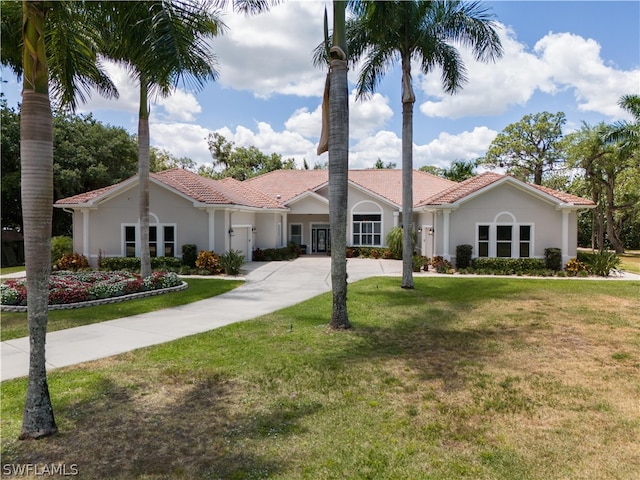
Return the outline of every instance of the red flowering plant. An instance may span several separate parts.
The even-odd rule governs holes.
[[[113,297],[131,294],[149,290],[162,289],[180,285],[182,281],[175,273],[155,272],[149,277],[143,280],[139,275],[128,272],[112,272],[90,271],[76,272],[62,271],[52,273],[49,284],[50,289],[49,298],[49,304],[66,304]],[[0,285],[0,304],[26,306],[26,278],[17,280],[8,280]]]

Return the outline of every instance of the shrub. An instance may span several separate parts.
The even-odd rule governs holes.
[[[108,257],[102,259],[101,265],[103,270],[108,271],[129,271],[131,272],[140,270],[140,258],[134,257]]]
[[[428,262],[428,258],[424,256],[418,255],[414,255],[413,257],[412,264],[412,268],[413,272],[420,272],[427,263]]]
[[[432,258],[431,263],[432,267],[439,273],[450,273],[452,269],[452,264],[447,260],[446,260],[441,256],[436,256]]]
[[[475,258],[472,263],[473,268],[477,273],[486,274],[510,275],[541,274],[545,271],[545,263],[543,259],[525,258],[514,259],[510,258],[483,258]]]
[[[196,267],[201,270],[205,270],[212,274],[217,274],[221,272],[221,268],[219,264],[219,260],[220,256],[215,253],[211,251],[204,250],[200,251],[195,262]]]
[[[472,255],[472,245],[465,244],[456,246],[456,269],[465,269],[471,267]]]
[[[157,270],[167,272],[178,272],[182,264],[181,260],[176,257],[151,257],[151,266],[153,270]]]
[[[586,254],[582,254],[580,258],[584,258],[584,262],[591,273],[598,276],[607,277],[613,272],[617,272],[617,268],[620,264],[620,259],[615,252],[604,250],[602,250],[596,253]]]
[[[393,257],[392,251],[389,249],[385,249],[383,253],[383,258],[386,259],[392,259]]]
[[[89,263],[87,259],[84,255],[77,253],[66,253],[59,259],[56,265],[60,270],[76,271],[89,268]]]
[[[392,254],[392,258],[397,259],[402,259],[403,241],[403,229],[400,227],[393,227],[389,232],[386,239],[388,247]]]
[[[565,270],[569,276],[577,276],[581,272],[587,272],[588,268],[586,264],[576,258],[572,258],[566,263]]]
[[[220,256],[219,262],[222,267],[227,275],[238,275],[243,264],[244,264],[245,258],[241,251],[237,250],[229,250],[229,251]]]
[[[562,254],[561,249],[557,248],[546,248],[544,252],[545,261],[544,262],[545,268],[555,271],[560,271],[562,268]]]
[[[51,257],[53,264],[57,264],[58,260],[59,260],[66,254],[73,254],[73,242],[71,237],[65,236],[55,236],[51,238]]]
[[[182,264],[195,269],[195,263],[198,255],[197,246],[194,244],[186,244],[182,246]]]
[[[372,248],[370,252],[370,256],[375,259],[378,259],[381,255],[379,250],[375,248]]]
[[[298,248],[282,247],[284,248],[272,248],[263,250],[258,248],[253,251],[252,257],[254,261],[277,261],[290,260],[299,257],[299,252]]]

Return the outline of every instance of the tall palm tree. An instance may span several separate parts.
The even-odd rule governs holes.
[[[100,69],[96,59],[95,45],[90,31],[82,27],[85,9],[79,2],[24,1],[3,3],[2,22],[2,63],[23,77],[23,85],[20,128],[22,205],[27,285],[28,320],[30,341],[29,373],[26,399],[20,439],[41,438],[57,432],[47,381],[45,355],[49,285],[51,262],[50,248],[53,195],[53,129],[50,92],[51,83],[54,99],[73,110],[78,99],[83,100],[90,87],[96,87],[101,93],[113,96],[117,93],[114,86]]]
[[[364,59],[357,86],[359,97],[371,95],[386,72],[400,60],[402,72],[402,169],[403,264],[402,288],[413,288],[412,264],[413,198],[412,178],[413,172],[413,107],[415,96],[412,85],[412,61],[418,61],[422,74],[430,74],[437,66],[442,68],[442,83],[446,92],[451,93],[458,91],[466,80],[466,69],[455,44],[470,47],[478,61],[492,61],[502,55],[502,47],[492,15],[480,2],[397,0],[387,1],[361,2],[355,6],[356,18],[347,24],[348,44],[352,62]]]
[[[640,148],[640,95],[634,94],[621,96],[617,104],[624,110],[632,115],[634,121],[620,121],[611,125],[609,130],[605,137],[605,141],[609,143],[619,143],[621,147],[621,154],[624,156],[636,155],[640,162],[640,155],[637,153]]]
[[[329,197],[331,240],[331,267],[333,306],[330,327],[334,329],[351,329],[348,315],[347,302],[346,236],[347,228],[349,126],[348,90],[347,77],[347,51],[345,31],[346,2],[333,0],[333,45],[329,53],[329,132],[328,141],[329,163]]]
[[[216,60],[210,49],[209,41],[225,28],[211,2],[182,0],[156,0],[128,2],[106,2],[112,6],[109,16],[102,24],[107,27],[104,32],[104,51],[108,57],[127,66],[132,76],[139,82],[140,90],[138,132],[139,151],[138,166],[139,188],[139,215],[141,254],[141,276],[146,277],[152,274],[150,259],[149,240],[149,189],[150,135],[149,130],[150,96],[157,95],[168,96],[181,80],[197,89],[202,87],[208,79],[217,80]]]

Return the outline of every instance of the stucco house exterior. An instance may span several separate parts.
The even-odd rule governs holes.
[[[306,247],[307,254],[324,254],[330,250],[328,175],[327,170],[278,170],[241,182],[231,178],[214,180],[177,168],[150,174],[150,244],[152,256],[181,256],[182,244],[195,244],[199,250],[210,250],[220,253],[233,249],[242,251],[250,262],[253,250],[285,246],[291,241]],[[547,188],[525,183],[507,175],[484,173],[459,184],[421,171],[413,171],[414,225],[417,232],[417,251],[428,257],[439,255],[454,262],[456,245],[472,244],[474,257],[542,258],[547,247],[561,248],[564,262],[577,255],[577,211],[595,206],[591,201]],[[140,256],[140,240],[138,218],[138,182],[136,176],[117,184],[57,201],[54,206],[72,214],[74,250],[83,254],[95,265],[99,256]],[[347,245],[385,247],[387,232],[403,223],[401,170],[367,169],[349,171]]]

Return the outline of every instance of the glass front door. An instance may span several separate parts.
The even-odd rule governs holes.
[[[330,229],[324,226],[320,227],[321,226],[315,227],[315,225],[312,229],[312,253],[325,253],[329,251],[330,247]]]

